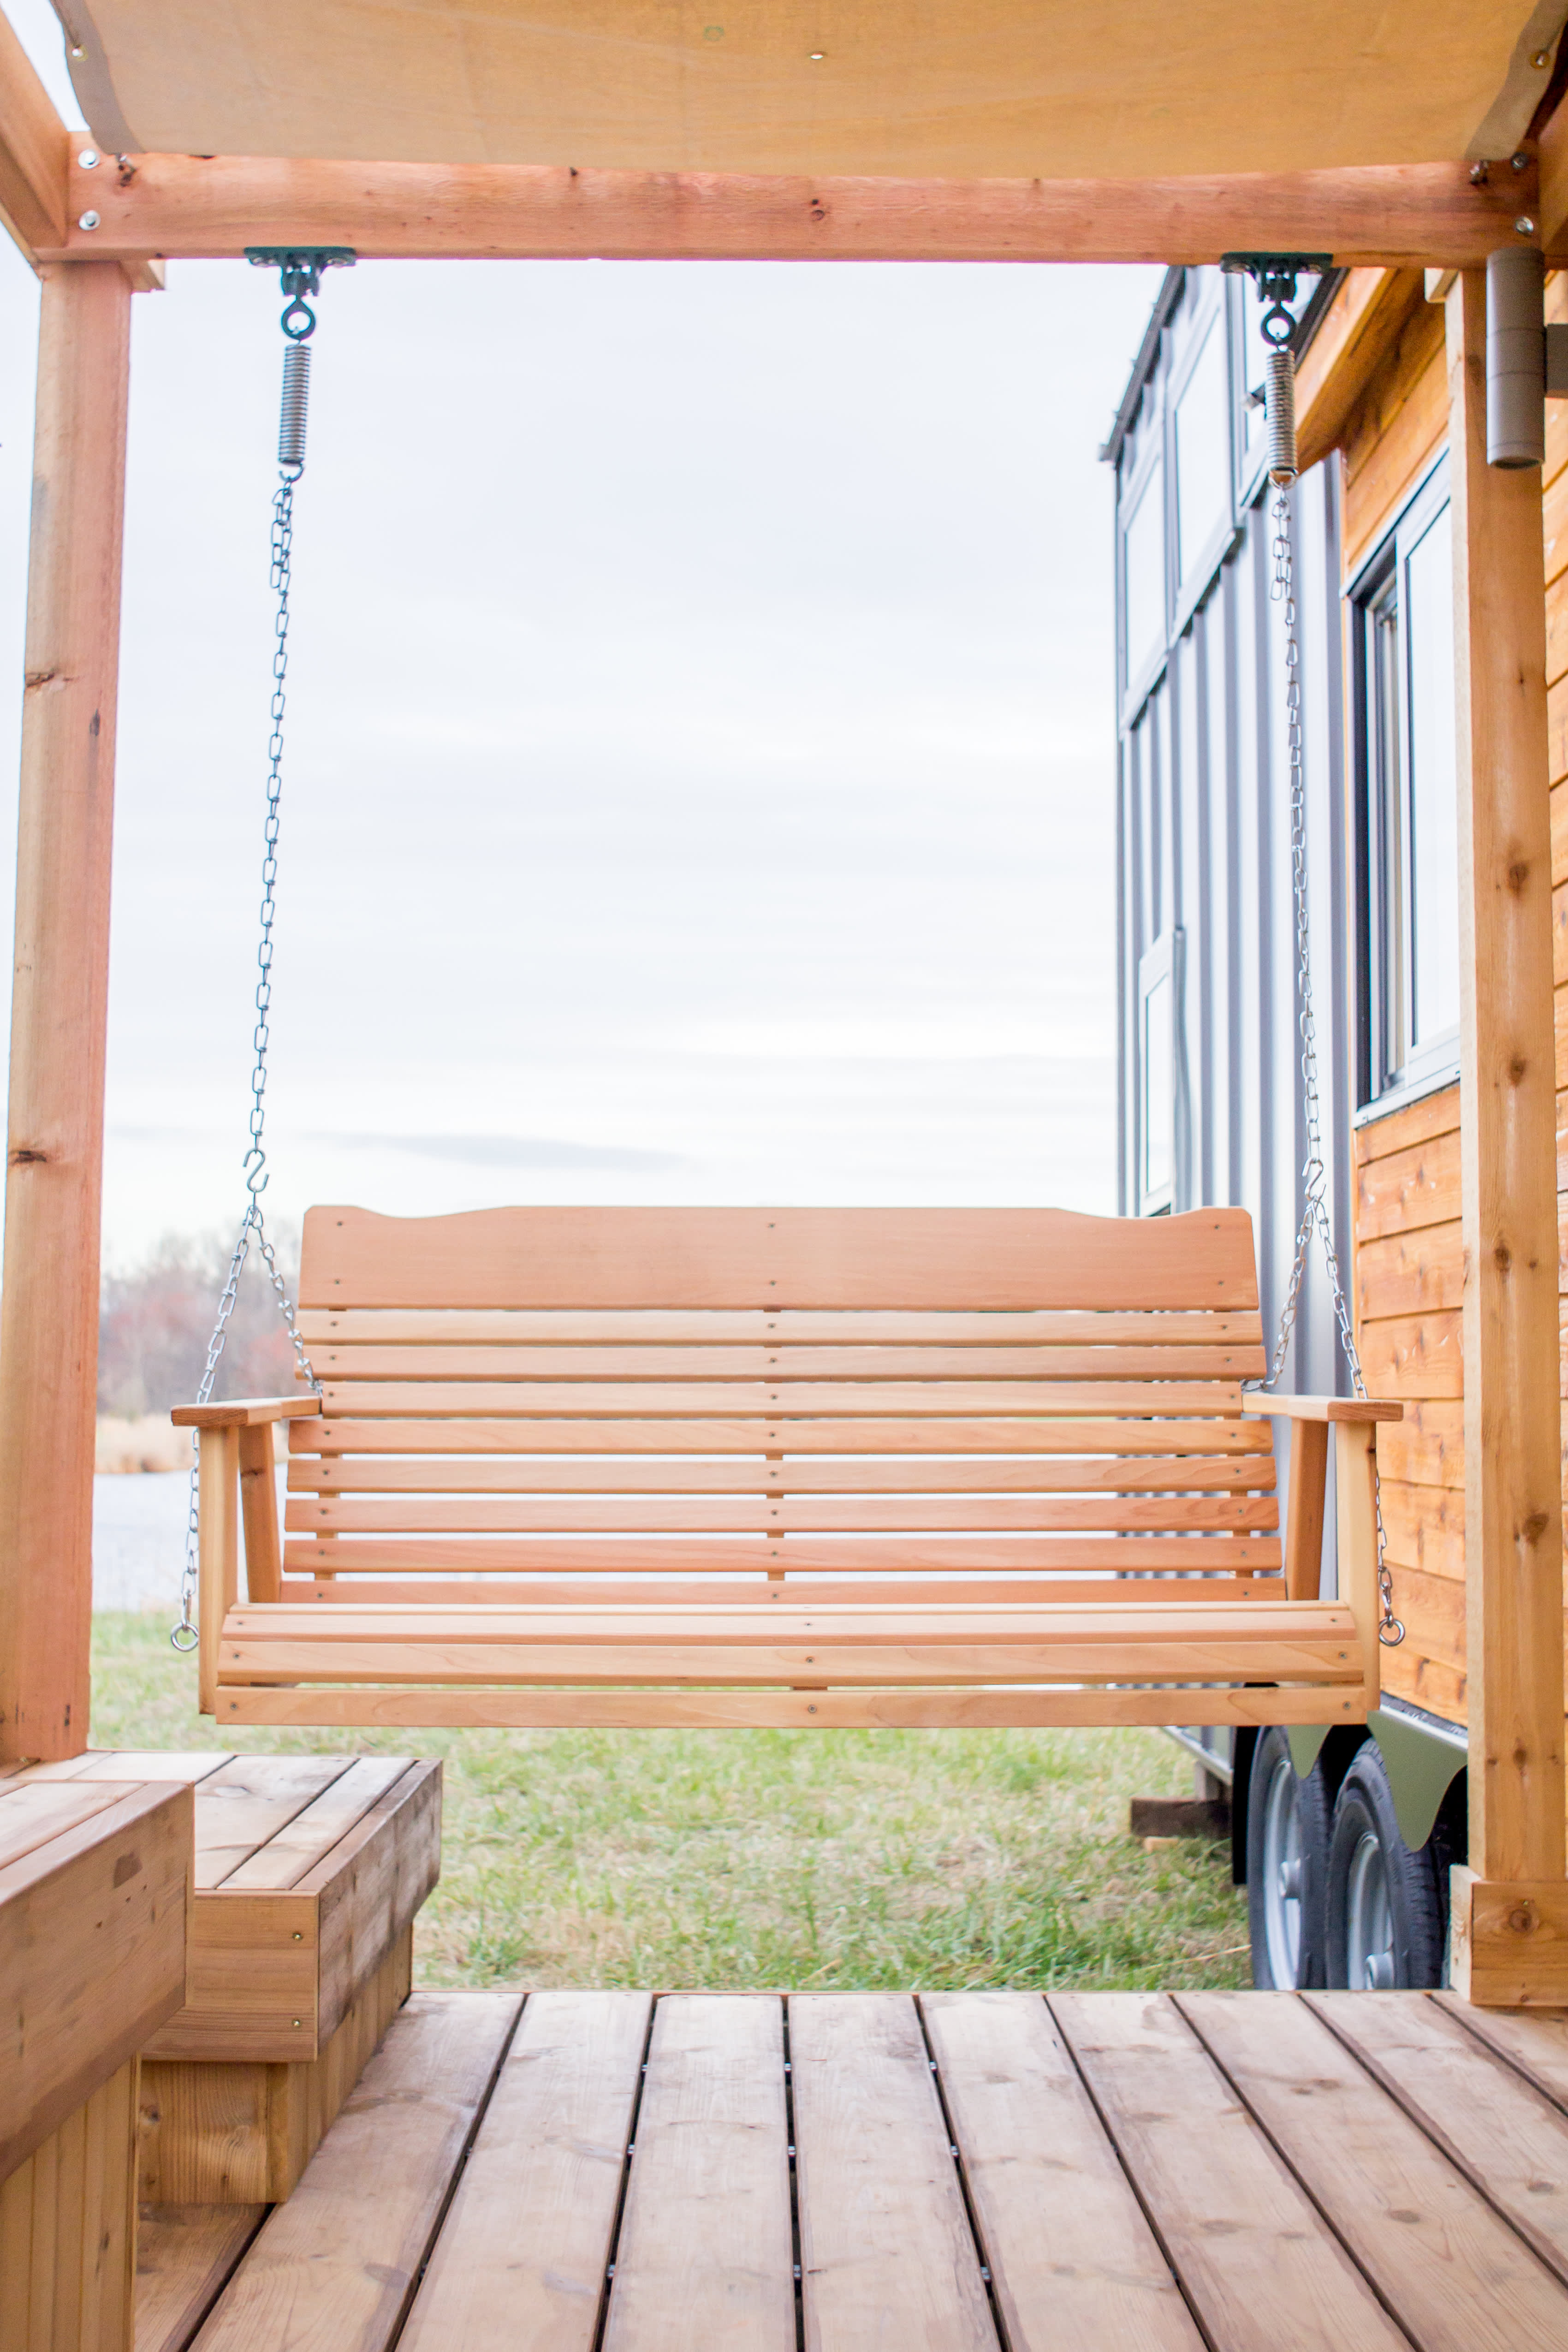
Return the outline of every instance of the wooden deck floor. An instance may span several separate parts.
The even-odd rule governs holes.
[[[1568,2027],[1562,2019],[1477,2014],[1443,1995],[1022,1994],[731,1996],[552,1992],[416,1994],[286,2205],[154,2213],[144,2221],[138,2352],[272,2352],[304,2346],[367,2352],[1568,2352]]]

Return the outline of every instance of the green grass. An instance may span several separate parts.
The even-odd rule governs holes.
[[[1126,1833],[1131,1796],[1190,1791],[1191,1766],[1155,1732],[370,1732],[216,1730],[195,1714],[195,1662],[173,1654],[161,1618],[104,1613],[95,1620],[94,1746],[420,1753],[445,1759],[444,1875],[416,1929],[416,1976],[426,1985],[510,1984],[689,1988],[1228,1987],[1248,1982],[1245,1898],[1229,1885],[1228,1850],[1195,1841],[1149,1853]]]

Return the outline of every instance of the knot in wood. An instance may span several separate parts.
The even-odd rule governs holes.
[[[1507,886],[1511,893],[1517,896],[1521,892],[1529,877],[1531,869],[1528,861],[1517,859],[1510,863],[1507,870]]]
[[[1510,1082],[1516,1086],[1521,1082],[1527,1072],[1529,1065],[1523,1055],[1516,1055],[1509,1061],[1508,1073]]]
[[[1534,1545],[1550,1526],[1550,1516],[1546,1513],[1538,1511],[1529,1515],[1523,1524],[1522,1532],[1525,1542]]]
[[[1532,1933],[1537,1924],[1534,1903],[1526,1898],[1514,1906],[1509,1913],[1508,1925],[1510,1931],[1521,1935]]]
[[[1500,1241],[1494,1246],[1492,1254],[1495,1266],[1500,1273],[1507,1274],[1511,1269],[1512,1258],[1511,1251],[1507,1242]]]

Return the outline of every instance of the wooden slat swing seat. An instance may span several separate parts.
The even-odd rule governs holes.
[[[343,1725],[905,1726],[1362,1722],[1379,1694],[1374,1427],[1399,1405],[1245,1394],[1265,1370],[1250,1219],[1237,1208],[1132,1221],[1044,1210],[512,1208],[420,1221],[318,1207],[306,1218],[298,1323],[266,1241],[260,1203],[291,503],[305,454],[307,294],[349,251],[279,252],[289,308],[274,549],[279,612],[247,1204],[198,1403],[174,1415],[199,1430],[200,1538],[175,1643],[199,1648],[201,1706],[223,1723]],[[264,1254],[313,1394],[287,1401],[209,1402],[236,1281],[253,1242]],[[1328,1235],[1309,1023],[1304,1024],[1309,1160],[1288,1330],[1310,1234]],[[1339,1592],[1320,1594],[1329,1427],[1336,1433]],[[1285,1545],[1279,1538],[1270,1417],[1294,1419]],[[289,1502],[279,1540],[269,1423],[289,1422]],[[238,1526],[244,1518],[247,1595],[238,1597]]]
[[[305,1219],[299,1323],[321,1393],[178,1408],[174,1420],[199,1431],[201,1705],[222,1722],[321,1725],[879,1726],[1361,1722],[1378,1698],[1374,1429],[1398,1404],[1247,1393],[1264,1365],[1250,1218],[1235,1208],[1133,1221],[1047,1210],[511,1208],[422,1220],[320,1206]],[[1336,1441],[1339,1597],[1319,1595],[1329,1431]],[[1295,1423],[1283,1546],[1270,1421]],[[288,1500],[280,1540],[269,1423],[289,1423]]]

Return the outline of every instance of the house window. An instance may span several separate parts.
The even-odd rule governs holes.
[[[1203,583],[1223,536],[1233,523],[1229,390],[1225,309],[1219,306],[1212,317],[1201,348],[1174,405],[1178,571],[1183,598]]]
[[[1141,1135],[1140,1214],[1170,1213],[1177,1205],[1184,1110],[1180,1017],[1183,932],[1178,928],[1163,931],[1139,961],[1139,1103]]]
[[[1362,1102],[1370,1103],[1403,1089],[1439,1082],[1458,1072],[1459,1020],[1457,772],[1451,526],[1445,465],[1424,487],[1357,587],[1362,932]]]
[[[1156,656],[1164,652],[1166,633],[1164,477],[1163,466],[1156,458],[1124,524],[1123,538],[1126,688],[1132,690],[1143,679]]]

